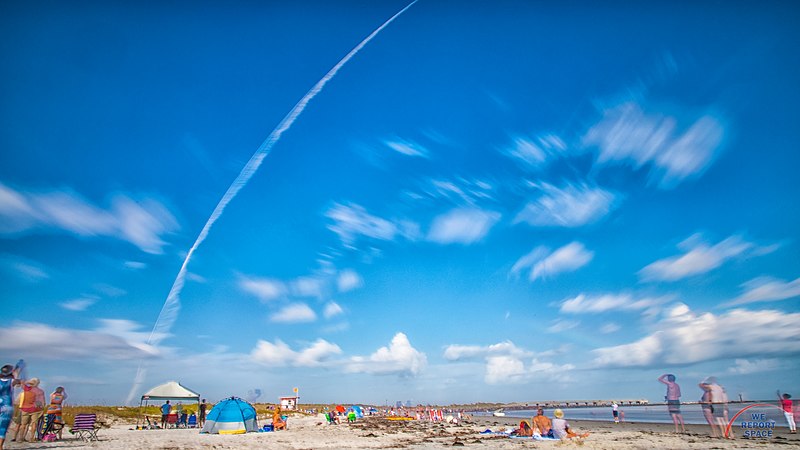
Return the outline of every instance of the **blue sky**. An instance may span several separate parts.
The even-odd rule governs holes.
[[[299,386],[302,401],[435,403],[612,398],[663,399],[662,372],[676,373],[687,401],[700,396],[696,382],[715,374],[733,395],[769,399],[776,390],[796,392],[800,349],[800,237],[798,129],[798,9],[789,3],[718,3],[466,2],[420,0],[374,37],[311,99],[189,259],[177,317],[164,333],[150,334],[190,248],[226,190],[277,124],[338,61],[407,3],[393,1],[185,3],[3,2],[0,6],[0,267],[4,313],[0,350],[4,362],[23,358],[48,389],[64,384],[74,402],[120,404],[126,400],[140,362],[148,369],[141,390],[174,378],[212,400],[258,389],[269,402]]]

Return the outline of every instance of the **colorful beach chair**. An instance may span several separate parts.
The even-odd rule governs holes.
[[[75,416],[74,422],[70,432],[76,435],[81,439],[87,442],[98,441],[97,432],[100,428],[97,422],[96,414],[90,414],[82,413]]]

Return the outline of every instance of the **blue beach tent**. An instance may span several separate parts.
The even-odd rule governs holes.
[[[242,434],[257,431],[258,427],[255,408],[250,404],[240,398],[235,397],[231,397],[217,403],[208,414],[201,433],[224,434]]]

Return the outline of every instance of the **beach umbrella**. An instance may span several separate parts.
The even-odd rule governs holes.
[[[336,409],[336,411],[341,413],[345,413],[346,409],[341,405],[337,405],[335,409]]]

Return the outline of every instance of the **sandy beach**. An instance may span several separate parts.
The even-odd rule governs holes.
[[[671,449],[800,448],[800,438],[779,427],[773,439],[745,439],[740,437],[734,440],[711,439],[706,426],[687,425],[687,434],[675,434],[669,424],[630,423],[614,424],[609,422],[569,421],[577,431],[592,433],[581,442],[535,441],[528,439],[511,439],[506,436],[479,434],[486,429],[497,431],[519,423],[514,418],[475,417],[472,422],[458,426],[424,421],[391,421],[378,417],[368,417],[353,424],[327,425],[321,416],[290,417],[288,431],[252,433],[242,435],[217,435],[201,434],[195,429],[135,430],[133,425],[117,424],[99,431],[99,442],[86,443],[65,432],[63,441],[44,443],[26,443],[6,442],[6,449],[257,449],[263,448],[295,450],[328,449],[435,449],[455,447],[482,449],[569,448],[608,449]]]

